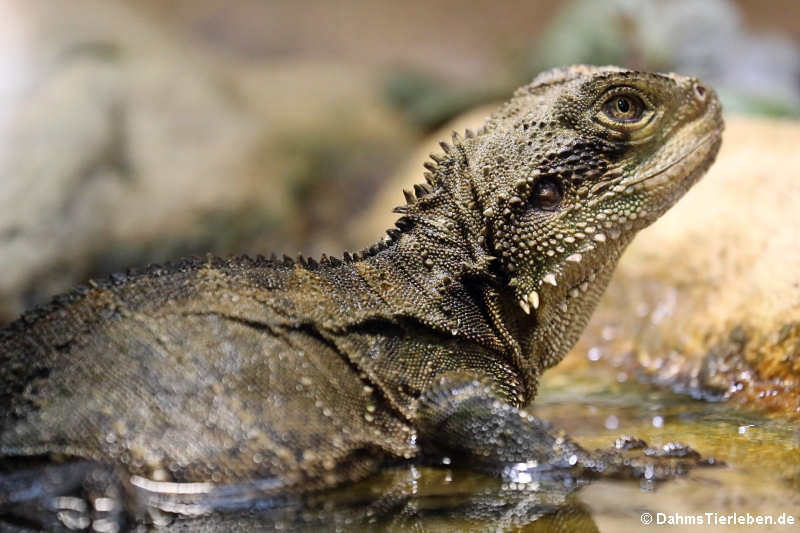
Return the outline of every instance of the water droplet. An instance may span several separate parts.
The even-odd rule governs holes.
[[[528,483],[532,481],[532,475],[529,473],[525,472],[521,472],[517,474],[517,481],[520,483]]]
[[[596,361],[600,360],[602,355],[602,351],[600,347],[598,347],[594,346],[589,349],[587,353],[587,358],[591,361]]]

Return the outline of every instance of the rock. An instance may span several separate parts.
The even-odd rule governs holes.
[[[568,371],[580,365],[599,365],[625,376],[665,385],[707,399],[731,399],[789,416],[800,416],[800,209],[800,151],[800,122],[750,118],[729,116],[720,155],[708,174],[673,209],[637,237],[622,258],[612,282],[584,335],[570,356],[553,371]],[[367,227],[372,238],[392,223],[391,206],[402,203],[402,189],[422,180],[422,162],[453,129],[477,128],[493,108],[489,106],[459,118],[428,139],[416,153],[409,167],[388,183],[376,204],[356,227],[361,228],[365,245]]]
[[[402,156],[414,134],[381,97],[381,84],[370,72],[328,64],[294,61],[224,62],[185,47],[133,8],[117,1],[81,0],[67,4],[18,0],[4,4],[1,27],[15,30],[3,34],[0,68],[15,83],[0,87],[0,258],[0,324],[16,317],[21,311],[92,276],[192,253],[329,252],[340,249],[337,237],[343,225],[341,213],[355,210],[371,196],[369,184]]]

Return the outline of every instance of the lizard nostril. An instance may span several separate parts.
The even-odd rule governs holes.
[[[695,94],[700,101],[704,101],[705,100],[706,92],[706,88],[702,85],[698,83],[695,83],[693,87],[694,89]]]

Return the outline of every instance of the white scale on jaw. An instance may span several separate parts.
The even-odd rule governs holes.
[[[535,291],[531,291],[531,292],[523,296],[519,303],[521,308],[526,314],[530,314],[530,308],[532,305],[534,309],[538,309],[539,305],[539,294]]]
[[[616,226],[624,227],[628,231],[632,226],[631,221],[637,217],[623,214],[600,212],[595,217],[596,225],[590,225],[585,222],[576,224],[585,232],[578,232],[571,236],[565,237],[561,235],[563,241],[573,243],[576,239],[583,239],[587,234],[592,235],[592,240],[598,243],[605,243],[609,239],[616,240],[623,234]],[[537,290],[531,290],[518,301],[522,310],[527,314],[531,314],[531,308],[538,309],[540,305],[540,297]],[[577,298],[583,293],[587,293],[590,287],[590,283],[596,278],[596,272],[592,271],[584,280],[567,291],[567,297],[572,298]],[[540,288],[545,283],[557,288],[558,284],[556,273],[550,272],[541,277],[538,283]],[[583,261],[583,253],[575,252],[564,258],[565,262],[579,264]],[[567,308],[566,302],[561,302],[557,306],[562,312],[566,312]],[[604,233],[598,231],[597,225],[601,225],[609,231]],[[594,246],[590,244],[581,251],[585,252],[593,250]],[[517,281],[512,279],[511,286],[517,286]],[[555,254],[548,250],[550,256]]]

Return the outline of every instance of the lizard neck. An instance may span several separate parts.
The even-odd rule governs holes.
[[[447,154],[436,158],[437,164],[427,166],[432,171],[426,174],[427,183],[415,186],[414,192],[405,191],[407,204],[394,210],[402,215],[381,241],[358,254],[355,266],[362,275],[390,306],[393,314],[419,317],[421,307],[428,313],[434,308],[438,311],[434,317],[427,317],[439,329],[446,331],[460,330],[463,326],[458,326],[458,302],[450,301],[457,292],[462,299],[469,295],[473,300],[478,296],[481,283],[493,276],[491,264],[494,259],[487,251],[485,244],[486,230],[476,204],[478,200],[473,192],[467,159],[458,149],[458,145]]]
[[[428,165],[427,184],[417,186],[414,193],[406,192],[407,204],[395,210],[402,215],[397,224],[381,242],[360,253],[354,267],[388,306],[394,319],[410,318],[442,333],[479,344],[498,354],[499,358],[518,370],[523,391],[519,401],[534,395],[536,369],[523,353],[519,340],[529,337],[530,332],[516,324],[509,329],[507,312],[516,317],[520,312],[505,278],[497,267],[486,240],[488,230],[482,200],[477,192],[465,152],[456,145],[446,155],[436,158],[436,165]],[[527,320],[528,330],[537,324]]]

